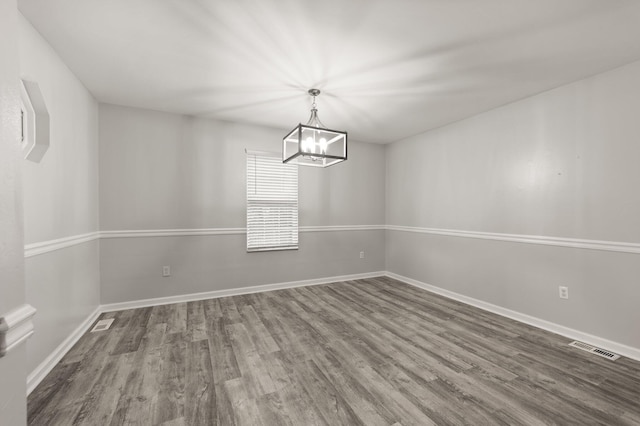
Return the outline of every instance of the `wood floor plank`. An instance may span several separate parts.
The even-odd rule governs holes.
[[[196,301],[187,303],[187,326],[188,340],[195,341],[203,340],[208,338],[205,314],[203,301]]]
[[[229,297],[227,298],[222,298],[218,299],[220,304],[221,309],[224,317],[227,323],[231,324],[236,323],[241,323],[242,320],[235,302],[233,297]]]
[[[202,301],[203,305],[204,313],[205,318],[209,320],[216,318],[222,318],[224,315],[223,311],[220,305],[220,299],[208,299]]]
[[[264,304],[264,308],[259,310],[258,313],[263,323],[269,329],[270,335],[282,353],[286,353],[289,358],[301,362],[308,359],[308,349],[303,343],[299,342],[301,335],[296,323],[287,321],[287,318],[279,314],[278,309],[273,303]]]
[[[281,378],[287,383],[277,392],[281,397],[284,408],[295,425],[331,425],[331,423],[327,422],[316,403],[316,399],[313,394],[310,394],[304,385],[305,381],[304,377],[301,373],[304,368],[300,363],[290,359],[280,352],[267,355],[280,364],[280,370],[286,374]]]
[[[183,333],[187,331],[187,303],[179,303],[173,306],[168,307],[169,309],[167,317],[167,334]]]
[[[79,362],[73,363],[61,363],[56,366],[47,377],[47,380],[42,382],[29,396],[28,413],[28,424],[43,424],[44,420],[48,414],[61,404],[61,401],[64,397],[79,366]],[[42,412],[46,413],[41,416]]]
[[[377,322],[372,320],[376,315],[364,316],[360,315],[356,310],[352,310],[348,315],[340,314],[347,305],[340,305],[330,296],[326,299],[321,295],[313,293],[316,297],[308,297],[307,303],[313,303],[324,308],[315,315],[334,330],[335,336],[351,342],[355,345],[354,350],[359,351],[361,355],[366,357],[370,363],[385,363],[397,361],[402,364],[409,365],[413,368],[420,368],[425,374],[429,371],[419,364],[415,364],[401,351],[389,345],[389,336],[384,334],[384,328],[379,326]],[[424,380],[431,380],[437,377],[432,375],[426,375]]]
[[[227,390],[223,384],[227,382],[214,382],[214,389],[216,397],[216,425],[234,425],[236,424],[233,404]]]
[[[470,316],[465,304],[440,297],[433,300],[415,297],[416,292],[411,290],[410,286],[387,286],[381,290],[382,293],[393,295],[393,298],[410,306],[419,307],[423,309],[432,311],[436,310],[442,312],[441,316],[448,315],[449,319],[453,319],[463,322],[468,326],[479,327],[478,332],[491,335],[498,334],[508,338],[518,337],[518,333],[507,327],[500,321],[500,317],[493,315],[488,315],[482,311],[475,311]],[[478,321],[479,317],[483,321]]]
[[[66,353],[60,363],[68,363],[70,364],[82,361],[82,360],[91,349],[92,347],[96,346],[99,340],[106,339],[105,333],[96,332],[94,333],[89,332],[84,334],[72,348]],[[115,313],[109,313],[110,315],[104,314],[99,317],[91,327],[92,329],[98,321],[102,319],[107,319],[110,317],[114,317]]]
[[[246,327],[251,336],[251,338],[255,343],[257,350],[262,354],[266,354],[280,350],[280,349],[269,332],[256,313],[254,308],[252,305],[246,304],[240,311],[241,316]]]
[[[68,426],[73,424],[73,421],[82,407],[82,401],[68,401],[62,405],[58,406],[53,411],[49,411],[43,419],[34,421],[33,425],[52,426]]]
[[[253,399],[257,399],[262,396],[276,391],[276,388],[271,378],[264,362],[261,358],[256,347],[251,340],[244,324],[238,323],[231,324],[226,327],[231,339],[231,343],[240,369],[241,375],[247,385],[250,394]]]
[[[260,397],[257,402],[260,418],[263,423],[270,426],[295,426],[289,415],[278,392],[274,392]]]
[[[372,425],[524,425],[573,424],[640,425],[640,362],[624,358],[612,362],[569,347],[568,339],[464,304],[385,277],[337,283],[106,313],[100,317],[115,319],[108,331],[85,334],[28,398],[28,421],[30,425]]]
[[[247,385],[242,377],[235,379],[226,381],[224,385],[228,394],[233,407],[234,417],[235,421],[238,426],[257,426],[264,425],[261,418],[259,409],[255,398],[252,397],[247,389]]]
[[[158,398],[158,391],[161,379],[162,358],[163,348],[158,342],[164,342],[164,335],[167,327],[166,323],[155,323],[150,326],[149,332],[142,342],[135,356],[132,368],[125,384],[111,421],[111,425],[134,424],[142,419],[152,420]]]
[[[309,360],[306,364],[304,368],[299,368],[300,375],[303,380],[301,382],[309,394],[314,396],[314,403],[325,420],[329,424],[367,425],[366,423],[358,417],[354,410],[343,395],[342,389],[336,388],[336,386],[321,370],[314,361]]]
[[[186,385],[184,402],[185,406],[184,418],[187,424],[194,425],[212,425],[216,423],[217,402],[208,339],[193,341],[187,343],[187,352],[185,358],[186,367],[185,380]]]
[[[153,415],[153,423],[157,424],[184,417],[185,411],[185,377],[186,373],[185,368],[186,363],[185,358],[187,346],[187,340],[184,333],[174,333],[168,335],[166,344],[161,347],[162,351],[162,360],[161,375],[159,381],[159,388],[157,391],[157,403]]]
[[[382,410],[371,407],[382,406],[386,407],[390,405],[395,409],[396,416],[401,412],[410,412],[418,424],[428,425],[436,424],[396,390],[391,387],[385,386],[385,380],[360,358],[356,356],[351,347],[341,340],[330,341],[329,336],[333,333],[316,321],[296,303],[290,303],[291,308],[306,324],[309,329],[313,329],[317,334],[325,337],[330,344],[326,344],[325,349],[326,354],[325,359],[329,363],[323,363],[324,366],[342,366],[341,371],[347,370],[352,372],[351,380],[344,383],[352,387],[344,392],[345,397],[351,394],[358,395],[358,400],[351,403],[360,404],[367,403],[371,406],[360,406],[354,409],[359,416],[368,416],[364,421],[368,424],[386,424],[397,419],[390,411],[386,419],[379,415]],[[393,398],[388,398],[389,394],[393,394]],[[364,386],[365,382],[368,386]]]
[[[172,309],[172,305],[159,305],[154,307],[153,305],[148,325],[164,324],[168,323],[170,313]]]
[[[222,318],[211,318],[208,322],[207,333],[211,357],[214,380],[217,383],[223,383],[228,380],[239,378],[241,375],[236,356],[226,327],[227,321],[223,316]]]
[[[571,374],[567,374],[564,370],[541,363],[538,359],[525,354],[521,354],[510,360],[505,361],[507,367],[513,371],[522,379],[534,383],[540,381],[544,383],[546,389],[551,390],[558,394],[569,395],[578,400],[586,402],[592,407],[603,411],[607,411],[617,415],[622,414],[625,409],[637,407],[637,400],[631,405],[623,398],[610,398],[610,393],[604,387],[595,385],[588,381],[581,378],[577,378]]]
[[[102,370],[94,385],[83,400],[81,407],[73,421],[73,425],[106,425],[110,423],[116,409],[128,376],[133,364],[134,354],[129,353],[118,356],[110,356],[107,363]]]
[[[343,314],[343,316],[347,315],[357,319],[351,325],[358,335],[375,336],[379,336],[383,337],[394,352],[394,357],[402,360],[410,364],[413,364],[421,370],[429,373],[430,377],[437,377],[438,372],[443,369],[458,371],[458,368],[443,358],[437,353],[431,353],[420,348],[414,345],[412,336],[401,333],[396,335],[398,329],[393,327],[388,323],[379,323],[355,309],[351,309],[347,314]],[[333,305],[332,312],[337,315],[349,307],[334,293],[328,292],[323,300]]]
[[[96,384],[109,363],[109,349],[114,347],[123,335],[125,328],[114,328],[110,333],[101,332],[102,334],[95,344],[89,348],[81,358],[73,375],[69,377],[60,398],[55,403],[51,402],[40,414],[45,418],[50,417],[56,420],[47,420],[52,424],[71,424],[82,406],[86,396]],[[132,315],[124,315],[128,319]],[[60,367],[61,363],[53,369]]]
[[[369,425],[383,425],[392,423],[399,418],[393,407],[388,407],[383,405],[376,390],[372,391],[364,382],[366,382],[364,375],[353,372],[346,374],[342,371],[349,365],[344,363],[344,360],[336,358],[333,354],[323,353],[316,356],[315,363],[321,373],[329,379],[337,391],[339,396],[348,404],[356,416],[360,419],[362,423]]]
[[[318,354],[322,352],[322,346],[319,342],[323,341],[318,332],[308,330],[300,333],[307,336],[311,334],[316,335],[316,341],[318,345],[313,352],[305,354],[305,362],[299,361],[292,362],[288,365],[293,371],[291,374],[300,382],[307,392],[307,394],[312,396],[313,402],[316,407],[320,408],[320,413],[326,423],[330,424],[334,424],[334,416],[322,409],[318,404],[324,405],[326,409],[326,402],[321,395],[317,395],[317,387],[312,386],[314,382],[320,383],[319,378],[326,375],[317,366]],[[335,398],[348,399],[350,404],[355,405],[352,410],[359,413],[355,415],[362,419],[368,424],[385,424],[388,422],[377,413],[373,404],[362,399],[363,392],[355,393],[351,391],[351,387],[360,387],[359,383],[356,383],[354,379],[343,376],[344,381],[332,383],[335,390]],[[301,318],[296,320],[298,329],[304,329],[307,325]],[[294,303],[288,303],[287,309],[300,310]],[[324,364],[324,367],[333,368],[330,364]],[[324,345],[328,345],[329,341],[324,341]],[[387,417],[391,418],[390,413]],[[335,408],[339,408],[338,404]]]
[[[126,353],[136,352],[138,350],[140,343],[142,339],[146,333],[147,329],[142,327],[132,326],[127,332],[122,335],[120,339],[111,353],[111,355],[118,355]]]

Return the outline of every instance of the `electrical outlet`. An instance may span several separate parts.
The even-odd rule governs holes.
[[[167,277],[171,276],[171,273],[170,266],[163,266],[162,271],[162,275],[163,277]]]
[[[360,259],[364,259],[365,257],[365,253],[366,252],[362,251],[360,253]]]
[[[563,299],[568,299],[569,297],[569,292],[568,287],[564,286],[559,286],[559,297]]]

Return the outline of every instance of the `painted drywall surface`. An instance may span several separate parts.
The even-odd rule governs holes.
[[[50,116],[50,147],[39,164],[28,160],[23,162],[25,231],[25,240],[27,244],[87,233],[98,230],[98,144],[98,106],[96,101],[62,61],[51,47],[21,14],[20,17],[20,41],[21,51],[20,68],[21,78],[37,82],[43,94]]]
[[[391,145],[388,149],[388,189],[387,218],[389,224],[477,231],[541,235],[615,241],[640,242],[640,193],[634,188],[640,181],[640,144],[636,143],[640,128],[637,112],[640,108],[640,98],[634,95],[640,88],[640,61],[628,66],[569,85]]]
[[[147,110],[100,104],[100,230],[189,228],[244,227],[246,222],[246,182],[245,149],[280,152],[282,137],[285,132],[280,130],[190,117]],[[353,142],[349,145],[349,161],[324,169],[301,167],[299,189],[300,225],[327,225],[384,224],[384,147],[377,145]]]
[[[20,108],[18,79],[19,71],[19,51],[17,35],[18,28],[16,0],[0,0],[0,118],[0,195],[0,317],[25,303],[23,243],[22,194],[20,174]],[[0,360],[0,423],[15,426],[26,424],[26,384],[25,345],[20,345]]]
[[[20,70],[22,78],[37,82],[43,94],[51,119],[50,146],[40,163],[23,160],[25,236],[26,243],[34,243],[98,231],[98,116],[98,105],[91,95],[70,71],[48,44],[24,18],[20,15]],[[98,243],[94,241],[31,257],[26,260],[26,301],[39,311],[34,321],[37,331],[27,344],[27,364],[30,372],[51,353],[100,304]]]
[[[99,242],[95,240],[90,242],[77,245],[25,259],[26,267],[27,297],[29,304],[39,308],[34,323],[37,333],[28,343],[27,363],[28,371],[32,371],[68,336],[94,311],[99,303]]]
[[[640,333],[635,325],[640,323],[640,311],[637,307],[637,281],[640,276],[640,263],[636,254],[570,248],[394,231],[387,231],[386,243],[389,269],[393,272],[470,297],[477,299],[636,348],[640,348]],[[558,285],[568,286],[570,298],[566,300],[558,298]]]
[[[286,131],[104,104],[100,104],[100,226],[102,231],[126,230],[227,228],[244,228],[246,224],[246,149],[280,152],[282,137]],[[106,303],[332,276],[384,270],[384,231],[368,231],[300,233],[300,250],[293,252],[246,254],[246,235],[217,235],[201,237],[170,237],[101,239],[101,268],[102,302]],[[299,222],[301,226],[368,225],[384,225],[385,179],[384,146],[353,142],[349,145],[349,161],[325,169],[299,168]],[[178,274],[170,279],[162,279],[162,265],[169,265]],[[366,251],[365,260],[359,258],[359,251]]]
[[[640,121],[635,116],[640,109],[640,62],[637,62],[400,142],[387,146],[387,223],[392,225],[640,243],[640,191],[639,143]],[[527,245],[392,231],[387,231],[387,266],[389,271],[601,337],[640,348],[637,307],[630,302],[640,300],[639,273],[640,255]],[[570,300],[559,303],[558,285],[569,285]]]
[[[300,233],[300,250],[246,253],[246,235],[228,235],[172,237],[118,238],[100,240],[101,250],[102,303],[112,303],[252,286],[379,271],[384,269],[384,230],[367,231],[311,232]],[[171,277],[162,277],[162,265],[171,265]],[[364,259],[359,258],[360,250],[366,250]]]

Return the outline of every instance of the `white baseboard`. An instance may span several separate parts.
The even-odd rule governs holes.
[[[231,289],[217,290],[213,291],[148,299],[117,303],[106,304],[101,306],[102,312],[106,312],[168,304],[194,301],[247,294],[292,288],[324,284],[349,280],[371,278],[385,275],[385,271],[373,272],[321,278],[281,283],[269,284]]]
[[[635,360],[640,361],[640,349],[619,343],[586,333],[515,311],[444,289],[413,279],[390,272],[384,274],[389,277],[406,283],[427,291],[473,306],[517,321],[564,336],[568,338],[581,341],[616,353]]]
[[[92,325],[102,312],[99,305],[56,349],[27,376],[27,395],[29,395],[46,376],[60,361],[63,357],[77,342]]]

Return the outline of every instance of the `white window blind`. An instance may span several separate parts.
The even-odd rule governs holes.
[[[298,166],[293,164],[283,164],[279,154],[260,153],[247,151],[247,251],[285,250],[298,248]]]

